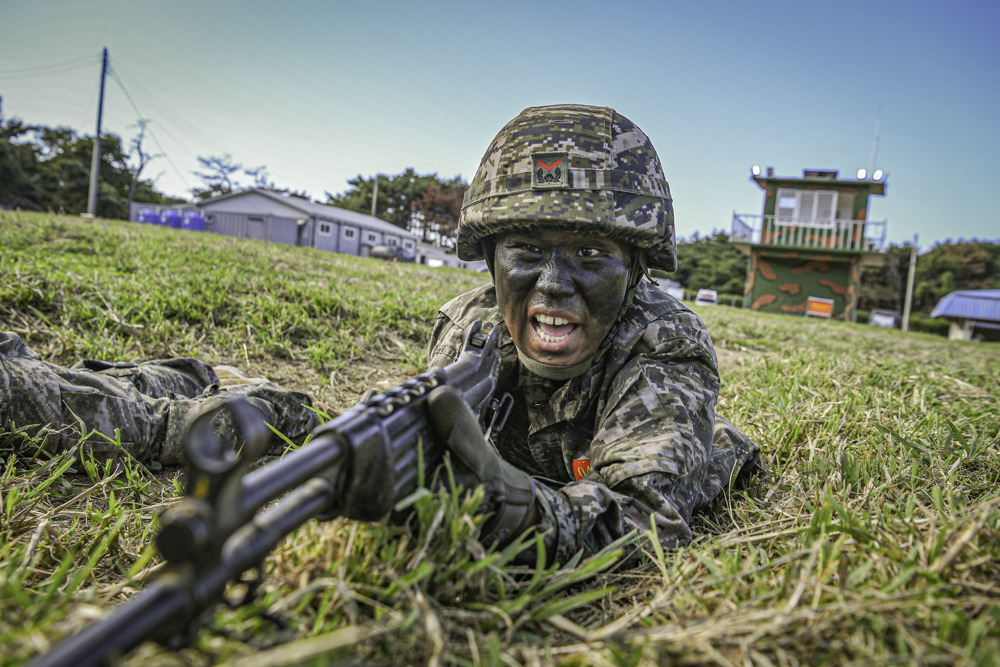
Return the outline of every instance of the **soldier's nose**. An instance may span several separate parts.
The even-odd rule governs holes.
[[[572,268],[566,261],[557,255],[553,255],[542,267],[535,288],[546,295],[557,297],[563,297],[571,295],[576,291],[572,276]]]

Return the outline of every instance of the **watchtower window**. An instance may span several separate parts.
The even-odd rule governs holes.
[[[832,224],[837,216],[837,191],[798,190],[782,188],[778,190],[775,211],[775,223],[780,224]]]

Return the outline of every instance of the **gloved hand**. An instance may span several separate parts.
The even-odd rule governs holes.
[[[482,484],[486,493],[481,510],[490,514],[481,531],[480,540],[488,546],[495,543],[502,549],[538,521],[535,507],[536,483],[532,477],[502,459],[482,434],[477,418],[458,391],[446,385],[432,391],[427,403],[431,424],[440,441],[450,453],[456,483],[469,489]]]

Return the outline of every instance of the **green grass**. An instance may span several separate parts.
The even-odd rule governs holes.
[[[761,443],[772,476],[747,492],[724,500],[695,519],[696,540],[671,553],[650,547],[642,565],[626,572],[614,567],[614,550],[560,569],[514,568],[511,552],[487,554],[475,542],[474,500],[430,493],[416,500],[419,520],[415,529],[337,521],[307,524],[287,538],[266,563],[266,583],[256,603],[237,610],[220,608],[194,647],[175,652],[144,644],[126,664],[213,664],[237,658],[241,664],[498,664],[621,665],[660,664],[997,664],[1000,660],[1000,450],[1000,346],[950,342],[939,337],[718,307],[700,310],[716,342],[724,375],[720,411]],[[417,373],[437,305],[484,280],[484,275],[398,264],[134,224],[0,212],[0,328],[17,331],[44,358],[69,365],[82,357],[137,360],[192,354],[212,364],[228,363],[312,393],[335,410],[347,407],[369,386],[388,386]],[[161,567],[151,543],[158,513],[177,497],[178,470],[154,475],[132,462],[116,468],[76,457],[40,454],[41,440],[18,426],[0,436],[0,664],[22,664],[59,638],[71,634],[132,595]]]

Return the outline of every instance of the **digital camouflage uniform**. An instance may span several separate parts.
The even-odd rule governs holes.
[[[733,425],[714,414],[720,383],[713,343],[700,317],[644,279],[638,286],[635,297],[603,345],[598,361],[583,375],[565,381],[545,379],[528,371],[517,359],[517,352],[509,336],[502,337],[500,383],[495,396],[509,391],[515,402],[509,421],[493,443],[502,457],[544,483],[539,486],[543,515],[539,524],[550,560],[563,563],[580,548],[590,554],[633,529],[648,530],[654,520],[659,538],[667,548],[688,542],[693,537],[688,524],[694,510],[712,500],[733,481],[739,485],[760,469],[759,447]],[[433,331],[429,354],[431,366],[446,366],[457,358],[467,326],[476,320],[493,323],[506,332],[491,284],[463,294],[442,307]]]
[[[0,428],[32,426],[44,428],[46,449],[52,452],[65,451],[78,444],[83,435],[95,430],[113,439],[118,431],[122,446],[130,455],[155,467],[157,463],[176,465],[184,462],[183,430],[186,417],[194,409],[221,396],[244,395],[260,411],[263,419],[294,441],[301,442],[318,423],[309,395],[284,389],[269,382],[248,383],[220,388],[220,379],[211,367],[190,357],[133,364],[84,360],[68,369],[45,361],[27,346],[17,334],[0,331]],[[229,411],[219,411],[215,428],[220,441],[236,448],[236,432],[229,420]],[[93,434],[84,446],[100,458],[117,456],[120,452],[113,443]],[[282,446],[282,442],[276,435],[274,445]]]
[[[660,160],[647,135],[633,122],[611,108],[566,104],[527,108],[502,128],[488,147],[464,198],[456,240],[458,257],[465,260],[486,259],[493,277],[496,241],[505,234],[531,235],[535,230],[556,230],[609,237],[629,245],[632,253],[627,290],[620,315],[593,358],[568,366],[545,364],[519,352],[508,334],[503,343],[499,393],[510,392],[514,399],[513,414],[493,444],[502,458],[540,481],[537,503],[549,562],[564,562],[579,549],[591,553],[633,529],[650,530],[652,521],[665,547],[689,542],[692,511],[717,497],[730,483],[743,483],[761,468],[759,448],[737,428],[714,414],[720,383],[714,347],[702,319],[644,278],[650,269],[672,273],[676,268],[672,197]],[[506,334],[493,284],[461,295],[442,308],[429,346],[430,364],[443,366],[456,358],[465,328],[477,318],[496,324]]]

